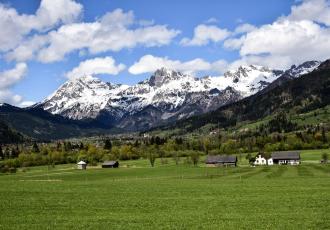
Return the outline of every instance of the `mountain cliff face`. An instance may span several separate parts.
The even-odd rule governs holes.
[[[39,107],[54,114],[58,114],[71,119],[78,120],[95,120],[107,126],[111,127],[115,126],[127,130],[140,130],[145,129],[168,122],[190,117],[194,115],[202,114],[216,109],[224,105],[234,102],[263,90],[273,82],[285,75],[294,78],[298,77],[315,69],[320,63],[312,61],[298,66],[293,66],[288,70],[284,71],[276,70],[272,70],[264,67],[253,65],[240,67],[234,71],[229,71],[220,77],[208,77],[198,78],[168,69],[162,68],[158,70],[148,79],[133,86],[123,85],[115,85],[110,83],[106,83],[92,76],[85,76],[81,78],[67,81],[55,92],[40,103],[37,104],[33,107]]]

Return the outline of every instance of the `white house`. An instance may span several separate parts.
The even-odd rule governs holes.
[[[260,155],[259,154],[256,158],[255,163],[254,161],[254,165],[266,165],[267,164],[267,160],[263,157]]]
[[[273,165],[273,159],[271,158],[267,159],[263,157],[260,155],[259,154],[256,158],[255,163],[254,161],[254,165]]]
[[[267,161],[267,165],[273,165],[274,163],[272,158],[269,158]]]
[[[84,170],[87,168],[87,163],[83,161],[81,161],[77,163],[77,169]]]

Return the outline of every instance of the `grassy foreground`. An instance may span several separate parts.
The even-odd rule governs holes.
[[[74,165],[63,165],[50,170],[46,167],[38,167],[32,168],[26,172],[19,172],[14,175],[0,175],[0,229],[160,229],[330,229],[330,165],[324,166],[314,163],[304,163],[299,166],[252,167],[244,166],[233,168],[205,168],[202,163],[199,168],[184,164],[176,166],[172,163],[162,166],[158,164],[155,168],[150,168],[145,161],[129,162],[130,168],[109,169],[91,168],[85,171],[73,169]]]

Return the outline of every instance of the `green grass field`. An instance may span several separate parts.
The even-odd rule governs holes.
[[[75,165],[60,165],[53,169],[46,167],[36,167],[30,168],[25,172],[20,171],[13,175],[0,175],[0,229],[330,229],[330,165],[322,165],[315,163],[307,163],[297,166],[250,167],[245,165],[235,168],[207,168],[202,164],[198,167],[182,164],[176,167],[170,158],[169,164],[161,165],[158,160],[155,168],[150,168],[146,160],[120,162],[127,167],[112,169],[90,168],[85,171],[74,169]],[[309,151],[301,154],[312,160],[322,151]]]

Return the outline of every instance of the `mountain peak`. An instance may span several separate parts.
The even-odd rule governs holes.
[[[320,64],[320,62],[318,61],[307,61],[297,66],[296,65],[292,65],[290,69],[286,70],[285,73],[295,78],[300,76],[304,74],[306,74],[312,71],[317,68]]]
[[[235,70],[230,70],[223,74],[226,78],[230,78],[232,79],[234,83],[238,83],[240,81],[245,78],[250,78],[256,76],[260,76],[258,75],[273,73],[271,72],[273,71],[266,67],[255,65],[241,65]]]
[[[69,82],[84,82],[88,83],[93,82],[100,82],[102,81],[98,78],[94,76],[90,75],[84,75],[82,76],[69,79],[68,83]]]
[[[154,72],[154,74],[150,77],[149,81],[149,85],[158,87],[172,80],[177,80],[188,75],[185,75],[180,72],[165,68],[166,67],[162,67]]]

